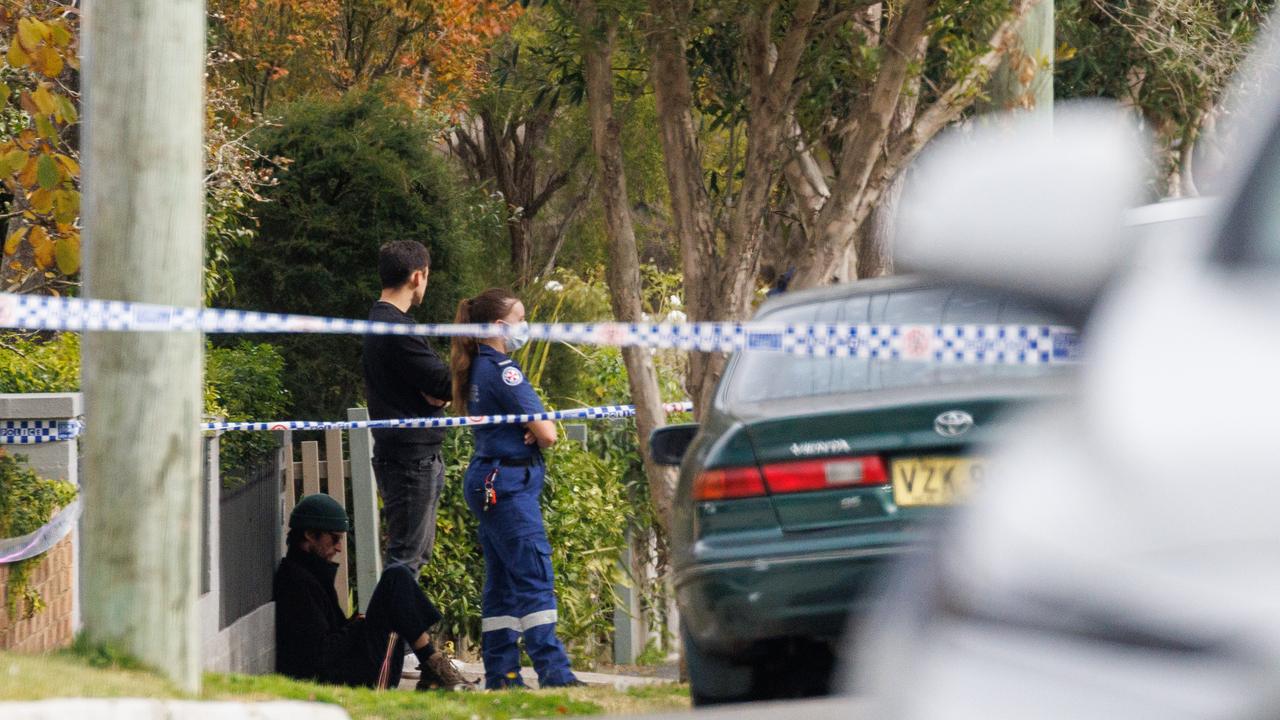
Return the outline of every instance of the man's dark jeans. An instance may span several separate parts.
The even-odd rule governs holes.
[[[383,502],[384,521],[388,537],[385,559],[387,567],[399,564],[407,567],[416,575],[429,558],[434,545],[438,507],[444,483],[444,466],[439,446],[429,445],[410,445],[383,447],[375,446],[373,466],[377,483]]]

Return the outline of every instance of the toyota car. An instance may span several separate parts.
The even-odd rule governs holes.
[[[1007,407],[1065,393],[1072,374],[1067,364],[957,364],[743,352],[732,358],[701,425],[669,426],[654,432],[651,452],[660,463],[681,464],[671,541],[675,585],[694,704],[826,693],[836,644],[852,613],[864,612],[885,566],[920,543],[931,524],[983,479],[982,443],[995,432]],[[791,323],[1060,325],[1058,320],[1005,296],[906,278],[889,278],[786,294],[767,301],[755,319]]]

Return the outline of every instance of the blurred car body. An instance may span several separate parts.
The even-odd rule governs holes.
[[[983,459],[969,456],[971,446],[991,436],[1005,407],[1064,393],[1070,382],[1066,365],[940,364],[747,352],[732,358],[692,445],[668,449],[669,461],[684,460],[678,482],[671,542],[674,581],[693,696],[696,704],[826,692],[835,644],[852,613],[863,612],[884,566],[919,543],[923,527],[982,477]],[[1054,319],[1006,296],[903,277],[790,293],[768,300],[755,319],[778,323],[959,324],[1052,325]],[[654,432],[655,457],[676,440],[689,441],[693,427],[677,426]]]
[[[1117,269],[1099,296],[1078,296],[1076,306],[1092,308],[1078,395],[1028,412],[1010,435],[984,451],[990,459],[987,482],[943,534],[905,569],[852,646],[845,690],[878,699],[882,718],[1197,718],[1276,717],[1280,710],[1274,679],[1280,667],[1280,484],[1274,461],[1280,358],[1280,83],[1275,83],[1278,55],[1273,46],[1256,59],[1252,102],[1239,112],[1238,172],[1223,199],[1190,215],[1189,243],[1170,253],[1153,248]],[[966,278],[989,261],[988,285],[1027,287],[1000,267],[998,255],[979,252]],[[927,246],[917,267],[949,277],[945,262],[931,263]]]

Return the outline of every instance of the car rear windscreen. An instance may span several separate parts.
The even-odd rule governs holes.
[[[728,398],[731,403],[748,403],[899,388],[970,382],[994,378],[1023,378],[1063,372],[1065,365],[988,365],[791,355],[772,352],[746,352],[737,358],[729,379]],[[757,317],[771,322],[877,324],[1001,324],[1060,325],[1054,318],[999,295],[966,289],[938,288],[909,288],[786,307]]]

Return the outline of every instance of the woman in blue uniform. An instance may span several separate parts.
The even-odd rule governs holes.
[[[542,687],[581,685],[570,669],[569,659],[555,632],[557,617],[550,552],[539,501],[546,471],[540,450],[557,442],[556,428],[552,421],[536,421],[523,424],[502,424],[474,427],[475,450],[464,478],[464,493],[469,507],[479,520],[479,536],[487,568],[482,603],[482,647],[487,689],[521,686],[519,638],[523,635],[526,651],[532,660]],[[543,405],[516,362],[508,356],[528,340],[524,305],[511,291],[495,288],[460,302],[455,322],[504,324],[513,328],[511,335],[487,338],[454,338],[451,353],[455,403],[470,416],[534,414],[544,412]]]

